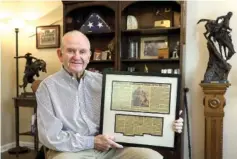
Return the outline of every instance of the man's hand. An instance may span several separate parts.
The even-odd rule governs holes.
[[[116,139],[112,136],[106,135],[99,135],[95,136],[94,146],[96,150],[101,151],[107,151],[111,148],[123,148],[123,146],[119,144],[114,141]]]
[[[181,133],[183,128],[183,118],[179,117],[179,119],[174,121],[173,126],[173,130],[178,133]],[[180,110],[179,115],[183,114],[182,113],[182,110]]]

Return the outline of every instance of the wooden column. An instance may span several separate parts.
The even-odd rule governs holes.
[[[223,120],[224,114],[225,98],[224,96],[227,89],[230,85],[229,83],[200,83],[201,87],[203,88],[204,96],[203,104],[204,104],[205,125],[205,159],[222,159],[223,141]]]

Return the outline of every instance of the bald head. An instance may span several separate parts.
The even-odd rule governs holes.
[[[67,41],[69,39],[74,38],[78,38],[78,40],[81,40],[85,42],[89,47],[90,49],[90,44],[89,40],[84,34],[79,31],[75,30],[68,32],[62,37],[61,47],[62,51],[65,45],[65,41]]]
[[[91,54],[90,47],[90,43],[87,37],[82,33],[78,31],[74,30],[75,31],[71,31],[65,34],[62,39],[61,48],[57,50],[58,57],[60,61],[68,72],[73,74],[79,77],[84,71],[86,68],[90,60]]]

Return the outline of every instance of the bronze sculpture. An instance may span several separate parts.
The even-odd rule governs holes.
[[[46,67],[46,62],[44,60],[35,58],[36,57],[33,57],[31,53],[27,53],[23,56],[19,56],[14,58],[25,58],[26,60],[25,70],[24,71],[23,84],[18,87],[22,88],[22,86],[25,94],[26,92],[26,90],[25,89],[28,84],[29,83],[33,83],[35,81],[34,76],[37,75],[35,76],[39,77],[39,71],[45,72],[45,73],[47,72]]]
[[[218,17],[217,18],[216,20],[206,19],[200,19],[197,24],[201,22],[206,22],[205,26],[206,30],[207,31],[203,34],[207,40],[207,46],[209,53],[209,59],[207,68],[204,76],[204,80],[201,82],[208,83],[214,82],[223,83],[227,83],[228,81],[227,79],[231,66],[227,61],[233,56],[235,52],[231,36],[230,34],[232,30],[229,25],[230,18],[231,18],[233,14],[232,12],[228,12],[226,15]],[[216,49],[215,43],[217,43],[219,47],[217,48]]]

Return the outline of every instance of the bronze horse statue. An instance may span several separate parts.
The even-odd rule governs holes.
[[[46,67],[46,63],[45,61],[40,59],[36,59],[33,63],[25,68],[25,73],[23,79],[23,84],[21,85],[20,86],[21,89],[23,87],[25,93],[26,91],[25,89],[28,84],[29,83],[33,83],[35,81],[34,76],[40,77],[39,76],[39,71],[41,71],[47,73]]]
[[[233,14],[231,13],[233,12],[228,12],[227,15],[221,16],[216,19],[217,20],[205,19],[201,19],[196,23],[198,24],[201,22],[206,22],[205,27],[207,32],[203,33],[206,39],[211,42],[217,42],[219,46],[219,50],[222,57],[223,57],[223,55],[222,48],[224,51],[225,60],[229,60],[233,55],[235,52],[230,34],[230,33],[232,30],[229,26],[229,21]],[[227,50],[228,48],[228,54],[227,52],[226,48]],[[211,39],[212,38],[214,39]]]
[[[201,19],[196,23],[198,24],[201,22],[206,22],[205,26],[206,30],[207,31],[203,33],[205,38],[207,39],[207,46],[209,54],[209,59],[206,71],[204,77],[203,83],[217,82],[222,83],[227,83],[228,81],[228,75],[230,71],[232,66],[227,62],[235,53],[234,47],[232,42],[231,33],[232,30],[229,25],[229,22],[233,14],[232,12],[228,12],[227,14],[216,18],[216,20],[206,19]],[[219,50],[217,49],[216,42],[219,46]]]

